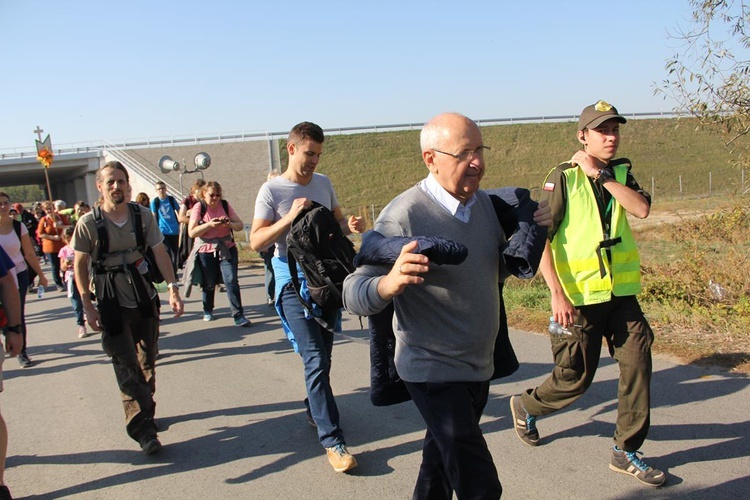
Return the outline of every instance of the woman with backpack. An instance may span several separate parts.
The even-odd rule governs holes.
[[[26,226],[20,222],[13,219],[10,214],[11,205],[7,194],[0,191],[0,245],[14,262],[15,266],[12,271],[16,279],[16,283],[19,290],[21,306],[21,321],[23,340],[23,345],[21,353],[18,357],[19,363],[24,369],[33,365],[27,354],[27,339],[25,321],[25,302],[29,281],[29,268],[33,269],[39,277],[39,285],[45,287],[49,284],[40,266]]]
[[[243,222],[228,202],[222,199],[222,190],[219,182],[209,181],[202,191],[202,199],[192,208],[188,228],[188,235],[195,240],[195,245],[202,276],[204,321],[213,321],[213,316],[215,289],[220,273],[226,285],[226,291],[235,325],[241,327],[249,327],[252,323],[244,316],[238,280],[238,251],[231,232],[242,230]]]
[[[187,229],[190,221],[191,210],[202,198],[202,190],[206,183],[204,179],[197,179],[192,186],[189,194],[181,203],[178,215],[178,220],[180,224],[180,230],[178,246],[178,268],[183,268],[193,248],[193,238],[189,237]]]

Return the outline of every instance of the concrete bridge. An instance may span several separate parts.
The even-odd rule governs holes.
[[[154,183],[160,179],[167,184],[169,193],[180,201],[187,194],[194,181],[201,177],[219,182],[226,198],[246,223],[251,222],[255,197],[270,170],[280,168],[278,140],[265,134],[251,136],[225,137],[197,137],[188,139],[134,142],[120,144],[104,143],[81,147],[62,147],[54,149],[54,161],[47,171],[53,198],[65,200],[69,205],[80,199],[92,204],[99,196],[95,181],[95,173],[106,161],[119,160],[127,167],[130,175],[133,199],[140,192],[146,192],[150,198],[155,197]],[[44,169],[37,160],[35,150],[0,151],[0,189],[5,186],[38,185],[47,193]],[[169,156],[181,165],[180,170],[164,174],[157,168],[161,156]],[[207,170],[196,173],[193,160],[200,151],[211,156],[211,165]]]

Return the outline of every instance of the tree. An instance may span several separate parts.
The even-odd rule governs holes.
[[[3,189],[13,203],[17,202],[21,203],[25,203],[43,200],[47,199],[45,193],[38,185],[27,185],[25,186],[10,186]]]
[[[737,165],[744,167],[750,166],[750,38],[750,8],[745,0],[688,0],[693,10],[690,27],[670,34],[670,38],[680,41],[679,52],[665,63],[668,76],[655,91],[673,98],[678,104],[676,111],[688,113],[698,119],[701,125],[718,130],[724,138],[725,144],[732,149]]]

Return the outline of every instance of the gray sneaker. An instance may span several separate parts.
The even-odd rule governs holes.
[[[614,445],[612,457],[609,467],[614,471],[633,476],[646,486],[657,487],[663,485],[666,479],[666,475],[661,471],[646,464],[636,455],[641,452],[627,452]]]
[[[517,435],[521,441],[530,446],[537,446],[539,441],[539,434],[536,428],[536,417],[528,414],[522,404],[520,395],[510,397],[510,405],[514,423],[514,427]]]
[[[19,354],[17,358],[20,366],[23,368],[27,368],[33,366],[33,362],[31,360],[27,355],[22,353],[23,354]]]

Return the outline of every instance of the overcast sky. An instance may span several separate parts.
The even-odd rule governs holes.
[[[286,131],[300,121],[311,120],[326,128],[424,122],[441,111],[457,111],[475,119],[574,114],[599,99],[608,100],[624,113],[671,111],[675,104],[653,94],[654,85],[667,77],[663,66],[677,45],[667,32],[687,23],[690,12],[687,0],[632,0],[619,2],[546,0],[515,2],[500,0],[425,1],[421,0],[335,1],[177,1],[0,0],[0,149],[33,147],[37,124],[52,136],[53,147],[73,143],[213,133]]]

